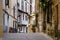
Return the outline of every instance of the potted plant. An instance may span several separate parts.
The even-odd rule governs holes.
[[[46,3],[50,0],[39,0],[40,4],[39,4],[44,12],[45,11],[46,11],[48,4]]]
[[[13,33],[13,28],[11,26],[9,29],[9,33]]]
[[[34,25],[33,24],[31,29],[33,30],[31,31],[35,33],[36,31],[36,26]]]

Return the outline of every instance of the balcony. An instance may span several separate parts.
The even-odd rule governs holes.
[[[18,22],[18,27],[25,26],[26,26],[30,24],[26,21],[21,21],[23,22]]]

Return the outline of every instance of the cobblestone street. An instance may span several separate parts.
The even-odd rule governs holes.
[[[51,38],[47,35],[43,33],[14,33],[12,34],[5,34],[4,38],[1,40],[54,40]]]

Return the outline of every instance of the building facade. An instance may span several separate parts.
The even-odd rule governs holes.
[[[60,35],[59,31],[60,32],[60,18],[59,17],[60,17],[60,4],[59,3],[60,3],[60,1],[59,0],[49,0],[48,2],[46,2],[46,5],[48,5],[46,6],[47,9],[45,9],[45,12],[41,9],[43,12],[41,16],[42,17],[41,19],[43,18],[43,20],[42,20],[43,22],[40,23],[44,23],[42,24],[42,30],[44,30],[43,32],[44,32],[48,34],[51,36],[55,37],[55,38],[57,38],[57,40],[60,38],[59,36]],[[41,14],[40,12],[39,13]],[[43,17],[42,17],[43,16]]]
[[[39,27],[40,32],[41,30],[42,32],[44,28],[46,33],[47,32],[50,30],[54,30],[53,29],[55,30],[55,26],[58,26],[58,28],[56,27],[59,31],[60,27],[59,29],[59,3],[60,1],[58,0],[48,0],[46,3],[47,7],[46,5],[47,9],[45,9],[45,12],[42,10],[41,5],[43,3],[39,2],[39,0],[37,0],[35,1],[36,5],[35,3],[36,7],[35,5],[36,11],[36,12],[38,15],[37,20],[38,18],[37,22],[38,24],[36,25],[40,25],[36,27]],[[39,3],[40,5],[41,6],[38,5]],[[56,21],[56,25],[55,23]],[[45,2],[45,1],[44,0],[44,2]],[[58,7],[57,8],[57,6],[58,6]]]
[[[49,6],[48,4],[49,8],[48,6],[48,11],[46,15],[47,15],[46,18],[46,33],[47,33],[51,36],[52,36],[57,40],[59,40],[60,39],[59,34],[60,36],[60,17],[59,19],[60,15],[60,2],[59,4],[60,0],[50,0],[50,2],[48,2]]]
[[[60,29],[60,17],[59,19],[60,15],[60,2],[59,4],[60,0],[52,0],[53,3],[52,8],[52,14],[53,12],[52,19],[52,25],[54,29],[55,35],[56,38],[57,36],[57,40],[59,39]]]
[[[10,28],[16,28],[17,30],[17,32],[22,32],[26,33],[28,30],[29,23],[29,19],[31,15],[32,9],[32,0],[3,0],[3,7],[4,15],[3,13],[4,17],[3,15],[4,22],[3,20],[4,24],[4,32],[7,32],[8,33]]]
[[[60,5],[59,2],[60,2],[59,0],[53,0],[54,2],[53,2],[53,7],[52,7],[52,10],[53,10],[53,17],[52,17],[52,20],[55,25],[57,24],[58,25],[57,27],[59,31],[60,30],[60,27],[59,27],[60,26],[60,18],[59,17],[60,16],[60,11],[59,11],[60,10]],[[56,24],[54,23],[55,20]],[[54,20],[54,19],[56,19]],[[55,13],[55,14],[54,14]]]
[[[31,4],[32,0],[18,0],[18,23],[19,21],[18,28],[19,32],[28,32],[29,20],[31,13],[32,9],[31,11],[32,5]]]
[[[37,32],[42,32],[43,30],[43,19],[44,15],[43,17],[44,13],[41,7],[40,2],[39,0],[35,0],[35,8],[36,20]]]
[[[3,18],[3,23],[4,21],[3,26],[4,26],[3,29],[4,27],[4,32],[8,33],[9,31],[10,26],[12,28],[17,28],[18,27],[17,24],[17,0],[3,0],[3,13],[4,11]],[[14,2],[13,3],[13,1],[14,1]]]
[[[32,25],[35,24],[35,0],[30,0],[30,5],[31,3],[30,8],[30,14],[31,16],[29,18],[29,22],[28,33],[31,33],[32,31]]]

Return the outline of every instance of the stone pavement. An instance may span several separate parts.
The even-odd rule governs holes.
[[[1,40],[54,40],[52,38],[47,35],[43,33],[12,33],[8,34],[10,33],[5,33],[4,38]]]

